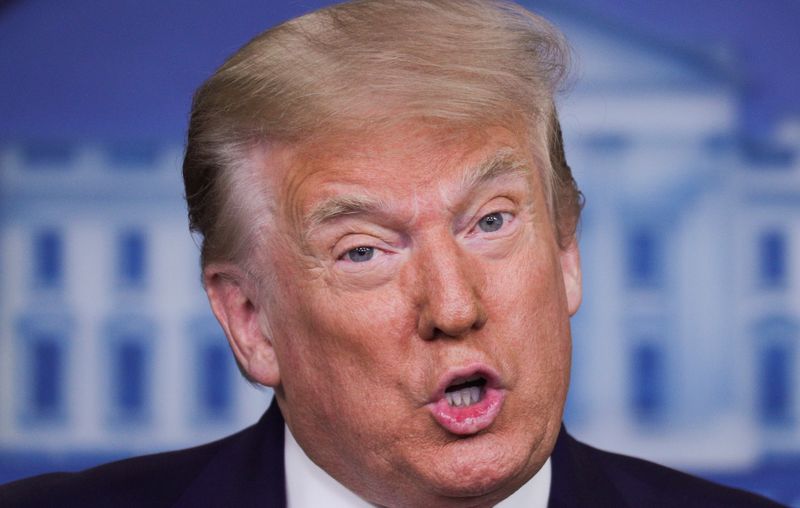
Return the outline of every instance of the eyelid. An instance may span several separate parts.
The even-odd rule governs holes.
[[[498,214],[504,216],[504,223],[500,230],[491,233],[481,232],[481,233],[486,234],[499,233],[505,229],[507,229],[506,225],[512,223],[517,216],[515,206],[506,198],[506,203],[501,203],[491,206],[483,206],[479,211],[480,213],[475,215],[467,231],[468,231],[467,235],[477,234],[478,223],[489,215]],[[505,221],[509,215],[512,219],[505,223]],[[486,212],[480,212],[480,210],[487,210],[485,209],[491,210]]]
[[[349,252],[360,247],[366,247],[373,248],[378,256],[391,252],[391,248],[387,242],[379,239],[371,235],[360,233],[346,235],[335,242],[331,249],[335,261],[347,261],[346,258]]]
[[[397,253],[386,247],[385,242],[361,242],[352,244],[352,246],[343,250],[334,260],[334,266],[336,271],[347,276],[353,277],[353,280],[375,280],[374,277],[386,277],[391,264],[392,255]],[[349,253],[359,247],[369,247],[375,250],[370,259],[363,261],[356,261],[349,259]],[[376,243],[383,243],[383,246],[376,245]]]
[[[372,245],[364,244],[360,244],[350,248],[346,249],[341,252],[342,253],[335,257],[337,261],[343,260],[347,261],[348,254],[353,251],[360,248],[369,248],[373,249],[376,253],[379,252],[383,252],[381,249]]]
[[[350,252],[361,247],[373,248],[376,252],[381,250],[369,243],[365,242],[351,246],[353,247],[337,248],[334,249],[334,257],[336,261],[347,261],[347,257]]]

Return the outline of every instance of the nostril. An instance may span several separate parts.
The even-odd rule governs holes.
[[[454,251],[459,245],[437,245],[437,249],[431,252],[425,251],[426,255],[420,257],[419,283],[420,291],[420,321],[419,325],[420,335],[426,339],[445,338],[460,338],[473,331],[482,328],[486,320],[486,313],[481,300],[478,277],[473,266],[468,266],[469,262],[462,253]]]
[[[419,336],[426,340],[445,339],[451,338],[455,339],[462,338],[474,331],[481,330],[487,322],[487,314],[477,294],[471,294],[466,297],[459,294],[450,294],[446,291],[441,292],[426,292],[424,298],[420,304],[418,323]]]
[[[452,312],[442,312],[437,315],[432,317],[433,324],[437,325],[432,328],[431,338],[443,337],[458,338],[463,336],[474,330],[480,330],[484,325],[486,321],[485,314],[482,308],[477,306],[460,313]]]

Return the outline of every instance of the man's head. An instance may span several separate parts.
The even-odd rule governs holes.
[[[534,474],[548,458],[558,432],[569,378],[570,351],[569,318],[580,304],[581,286],[575,231],[581,201],[565,159],[552,96],[564,74],[565,48],[558,34],[546,22],[512,5],[475,0],[357,2],[312,13],[265,32],[239,51],[198,91],[193,107],[184,171],[191,226],[203,236],[204,280],[212,305],[243,371],[251,380],[273,387],[288,426],[309,457],[349,488],[374,503],[415,505],[469,498],[471,504],[490,504],[507,496]]]

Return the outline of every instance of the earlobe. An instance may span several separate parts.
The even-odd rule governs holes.
[[[262,309],[259,305],[252,282],[247,280],[247,275],[236,265],[225,263],[213,263],[205,267],[203,276],[207,294],[212,310],[223,329],[238,363],[240,367],[250,380],[266,386],[276,387],[280,381],[278,362]]]
[[[560,252],[560,261],[566,296],[569,315],[573,316],[577,311],[580,306],[582,299],[582,275],[580,263],[580,257],[577,239],[573,239],[567,247]]]

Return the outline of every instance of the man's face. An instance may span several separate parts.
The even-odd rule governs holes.
[[[523,137],[501,128],[469,133],[405,129],[381,135],[345,140],[294,151],[277,148],[267,155],[266,185],[278,199],[269,237],[256,255],[264,279],[262,300],[256,303],[263,332],[271,342],[279,368],[278,401],[292,433],[310,457],[341,482],[370,501],[386,504],[447,504],[447,499],[468,497],[479,504],[505,498],[537,471],[549,456],[558,433],[568,384],[570,357],[569,319],[580,301],[580,276],[576,249],[559,250],[536,164]]]

